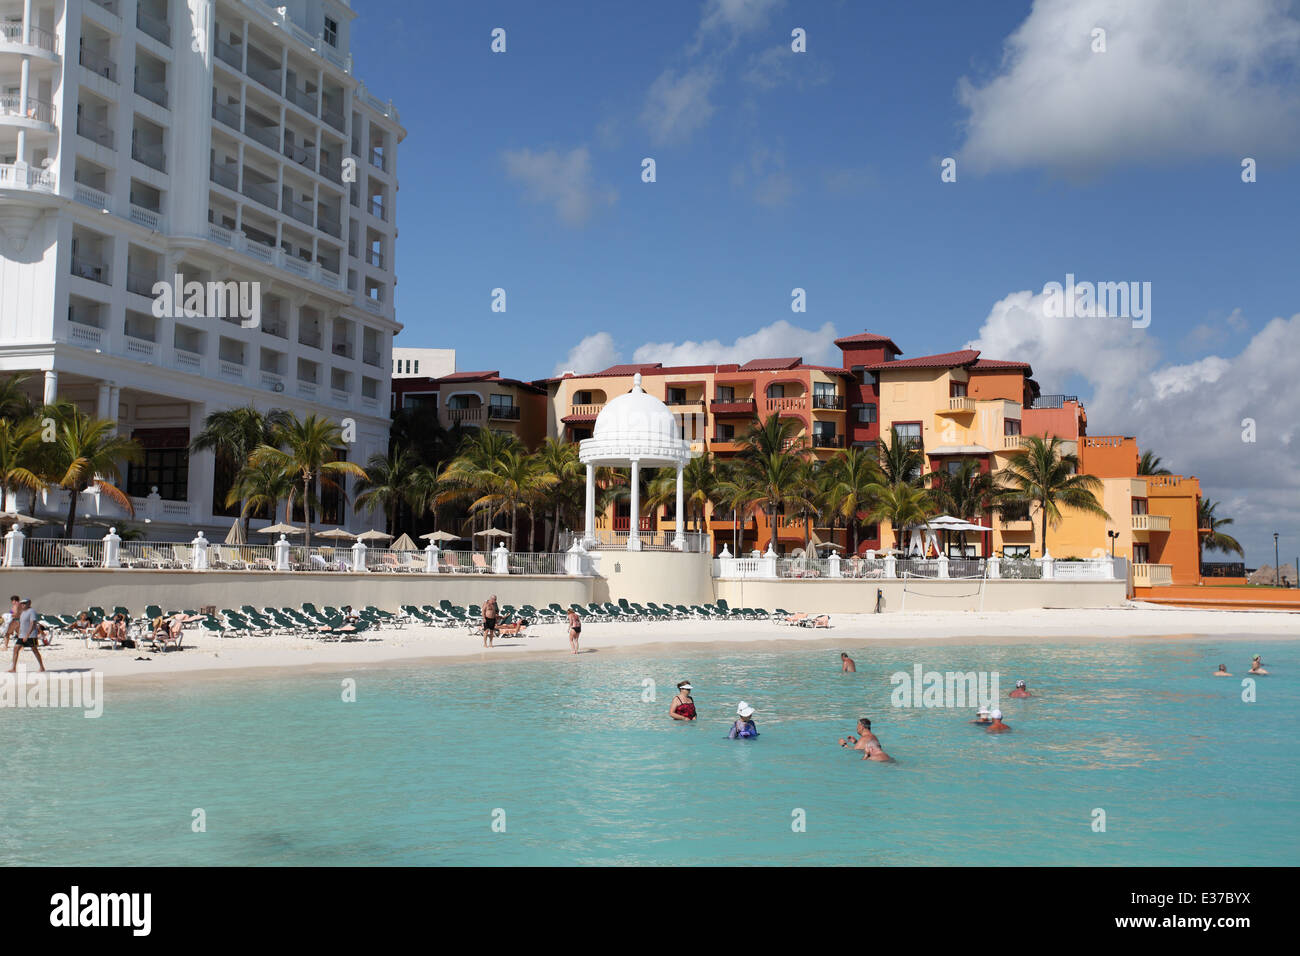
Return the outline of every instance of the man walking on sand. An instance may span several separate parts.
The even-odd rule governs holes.
[[[16,672],[18,658],[21,651],[24,647],[30,647],[37,660],[41,672],[46,671],[38,647],[39,641],[36,615],[31,606],[32,602],[30,598],[24,598],[20,605],[22,609],[19,615],[17,637],[13,657],[13,666],[9,669],[9,673]]]

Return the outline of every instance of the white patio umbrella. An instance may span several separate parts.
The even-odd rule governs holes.
[[[304,529],[292,526],[287,524],[280,523],[259,529],[255,529],[255,533],[262,534],[280,534],[291,535],[304,534]]]
[[[15,524],[33,526],[47,523],[44,519],[35,518],[24,514],[13,512],[4,512],[0,514],[0,524]]]
[[[420,535],[421,540],[437,541],[439,542],[464,540],[460,537],[442,530],[438,530],[433,532]]]
[[[354,536],[363,541],[386,540],[391,540],[394,536],[385,532],[371,529]]]
[[[315,533],[316,537],[328,539],[353,539],[357,536],[340,528],[333,528],[325,531]]]
[[[510,532],[499,529],[491,528],[474,533],[476,537],[511,537]]]

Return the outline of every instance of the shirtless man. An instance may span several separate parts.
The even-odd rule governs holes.
[[[1012,729],[1002,721],[1002,712],[995,708],[990,714],[991,722],[985,730],[989,733],[1001,733],[1010,731]]]
[[[496,631],[499,612],[496,595],[492,594],[482,606],[483,624],[483,647],[492,647]]]
[[[866,750],[872,747],[879,748],[879,741],[871,731],[871,721],[867,718],[860,718],[857,725],[858,738],[851,735],[845,738],[841,738],[839,742],[842,748],[849,747],[855,750]]]
[[[1260,655],[1255,655],[1252,660],[1251,669],[1247,672],[1253,675],[1258,675],[1265,676],[1269,674],[1267,670],[1263,668]]]
[[[1013,699],[1029,698],[1033,695],[1028,691],[1024,680],[1017,680],[1015,688],[1008,696]]]
[[[842,668],[842,672],[856,672],[856,666],[854,661],[844,652],[841,653]]]
[[[10,597],[10,607],[3,617],[3,646],[0,650],[8,650],[10,638],[17,630],[21,613],[21,599],[16,595]]]
[[[1234,676],[1228,672],[1225,664],[1220,664],[1217,671],[1211,676],[1220,677],[1229,677]]]

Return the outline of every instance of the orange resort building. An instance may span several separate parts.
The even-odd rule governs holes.
[[[409,377],[393,381],[393,406],[422,409],[446,426],[490,427],[513,433],[532,448],[549,435],[576,442],[591,438],[596,418],[607,403],[633,390],[636,375],[645,392],[666,404],[694,455],[709,453],[718,461],[737,456],[749,427],[774,413],[798,422],[798,439],[814,458],[824,461],[846,446],[872,451],[892,429],[922,452],[926,471],[954,470],[969,459],[985,472],[1005,469],[1026,436],[1055,437],[1080,460],[1081,471],[1101,479],[1105,518],[1063,508],[1062,522],[1047,529],[1047,550],[1056,559],[1126,556],[1134,565],[1135,587],[1199,582],[1197,511],[1201,489],[1195,477],[1138,475],[1139,449],[1135,437],[1087,435],[1087,413],[1076,396],[1042,393],[1027,363],[986,358],[974,349],[910,358],[887,336],[864,333],[836,340],[843,360],[839,367],[806,364],[800,357],[756,358],[739,363],[670,367],[655,363],[618,365],[593,373],[529,382],[501,378],[498,372],[455,373],[441,378]],[[990,529],[965,536],[965,556],[1043,557],[1043,517],[1034,507],[983,514],[976,519]],[[734,553],[766,548],[772,530],[766,514],[759,512],[742,521],[725,507],[707,506],[702,529],[689,504],[685,530],[706,532],[715,553],[725,545]],[[789,514],[776,517],[778,550],[786,552],[810,542],[851,547],[853,536],[841,518],[832,528],[829,517]],[[643,540],[673,540],[678,530],[674,500],[661,506],[639,506],[636,527]],[[858,551],[907,546],[907,537],[885,523],[872,524],[863,517],[857,533]],[[595,517],[596,528],[624,535],[633,529],[631,496],[625,494]],[[952,557],[961,555],[956,535],[946,544]],[[654,471],[641,468],[643,482]]]

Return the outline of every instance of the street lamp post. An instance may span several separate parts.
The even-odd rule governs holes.
[[[1119,536],[1119,532],[1115,530],[1108,530],[1107,533],[1111,543],[1111,556],[1113,560],[1115,556],[1115,542]]]
[[[1275,543],[1275,586],[1280,586],[1280,582],[1279,551],[1278,547],[1279,535],[1276,531],[1273,535]]]

